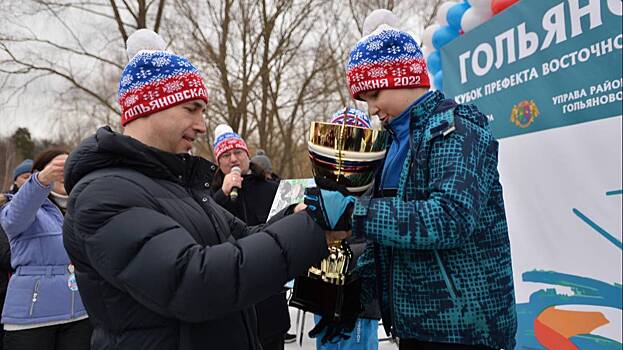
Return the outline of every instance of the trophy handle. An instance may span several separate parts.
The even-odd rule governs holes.
[[[346,285],[348,277],[348,272],[353,262],[353,253],[347,241],[345,239],[340,241],[330,242],[328,248],[329,252],[329,256],[325,258],[320,262],[320,266],[313,266],[308,269],[307,277],[321,280],[334,285]]]

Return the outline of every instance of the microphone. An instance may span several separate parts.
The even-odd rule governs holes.
[[[239,189],[237,186],[233,186],[230,192],[229,196],[231,201],[235,202],[238,198],[238,193]],[[239,174],[237,175],[241,175],[241,171],[240,167],[236,166],[235,166],[231,168],[231,172],[235,172]]]

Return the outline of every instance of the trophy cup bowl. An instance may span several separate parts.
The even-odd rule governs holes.
[[[308,148],[314,176],[319,187],[319,179],[330,180],[345,187],[347,191],[355,195],[361,194],[372,185],[377,169],[385,155],[387,138],[386,131],[344,124],[336,124],[320,122],[312,122],[309,135]],[[360,281],[352,272],[357,257],[362,253],[365,243],[361,241],[356,243],[345,241],[330,242],[328,249],[330,254],[317,265],[309,268],[307,274],[296,278],[290,305],[306,311],[339,319],[346,315],[359,313],[359,297]]]
[[[313,173],[316,179],[321,178],[331,180],[346,187],[348,191],[354,194],[362,193],[371,186],[378,166],[384,157],[385,153],[387,136],[386,131],[343,124],[336,124],[312,121],[309,134],[308,147]]]

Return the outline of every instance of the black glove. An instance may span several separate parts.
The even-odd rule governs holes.
[[[321,189],[317,187],[314,187],[305,189],[305,195],[304,202],[307,206],[305,210],[311,216],[313,220],[321,226],[324,231],[348,231],[351,227],[351,215],[356,198],[349,195],[345,196],[341,193],[337,191],[332,191]]]
[[[357,317],[345,319],[338,321],[333,320],[329,317],[325,317],[323,316],[319,322],[308,334],[310,338],[315,338],[324,332],[324,334],[321,339],[321,344],[334,343],[350,338],[352,331],[353,331],[357,321]]]
[[[322,334],[321,343],[324,344],[328,342],[333,343],[350,338],[352,332],[356,325],[357,320],[363,309],[360,301],[361,285],[361,280],[357,279],[344,286],[344,292],[342,306],[339,312],[339,317],[335,317],[329,310],[323,311],[328,314],[321,315],[321,321],[308,333],[310,338],[314,338]]]
[[[314,179],[316,186],[324,190],[335,191],[337,191],[341,193],[345,196],[352,195],[343,184],[341,184],[333,180],[325,178],[319,177],[315,177]]]

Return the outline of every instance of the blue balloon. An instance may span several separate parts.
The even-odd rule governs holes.
[[[443,26],[433,33],[432,42],[434,47],[439,50],[448,43],[457,37],[458,37],[458,31],[454,30],[447,26]]]
[[[436,89],[443,92],[443,77],[442,72],[440,69],[434,76],[434,84]]]
[[[469,0],[464,0],[464,3],[468,5],[470,7],[471,7],[471,3],[470,5]]]
[[[447,13],[447,21],[450,28],[456,32],[460,31],[461,27],[461,21],[462,17],[466,11],[470,8],[469,4],[463,3],[458,3],[450,8]]]
[[[433,75],[437,73],[437,72],[441,70],[441,59],[439,51],[434,51],[428,55],[427,60],[426,59],[428,69]]]

